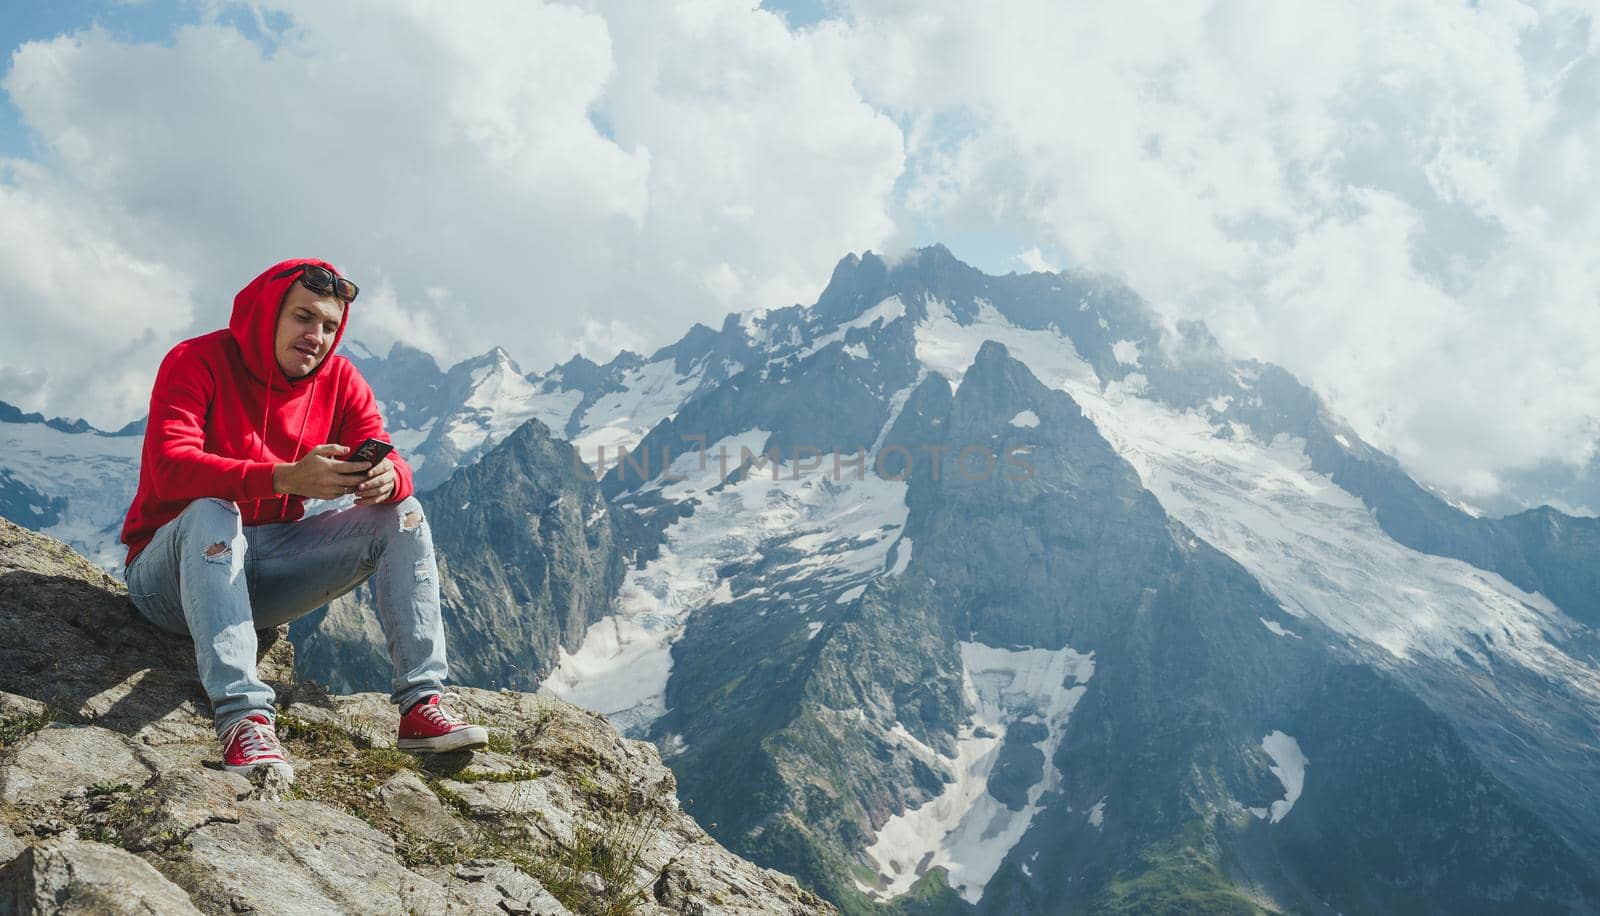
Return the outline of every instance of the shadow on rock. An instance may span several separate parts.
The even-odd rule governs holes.
[[[0,690],[44,703],[60,718],[98,725],[154,745],[209,736],[210,708],[197,677],[192,641],[163,631],[146,622],[128,600],[124,586],[58,542],[40,538],[0,518],[0,632],[10,634],[0,645]],[[292,683],[292,649],[280,631],[263,631],[261,674],[278,688]]]

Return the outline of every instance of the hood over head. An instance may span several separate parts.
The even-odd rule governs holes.
[[[277,364],[275,353],[276,328],[281,307],[291,287],[300,278],[298,273],[283,277],[277,276],[289,269],[306,265],[315,265],[339,273],[331,263],[316,258],[299,258],[282,261],[269,267],[237,293],[235,298],[229,328],[240,350],[241,357],[250,374],[275,390],[291,390],[293,385]],[[340,325],[328,352],[307,377],[293,381],[297,383],[315,377],[336,351],[348,324],[352,303],[345,303]]]

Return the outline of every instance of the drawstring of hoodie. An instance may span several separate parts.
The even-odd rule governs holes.
[[[307,397],[306,407],[302,414],[302,422],[297,433],[295,448],[291,462],[297,462],[300,458],[304,440],[304,433],[307,423],[311,406],[314,402],[318,379],[314,376],[311,389]]]
[[[296,436],[296,442],[292,462],[299,462],[304,441],[304,433],[311,408],[315,402],[315,395],[318,379],[314,376],[310,391],[306,397],[306,405],[303,411],[301,424]],[[287,515],[287,507],[288,495],[284,495],[283,515]]]
[[[320,373],[313,376],[311,387],[304,399],[305,405],[302,412],[302,420],[295,437],[295,444],[290,463],[296,463],[301,459],[304,442],[304,435],[308,422],[311,409],[315,403],[316,392]],[[291,494],[281,494],[276,500],[279,504],[279,518],[285,518],[288,514],[288,504]],[[268,394],[269,400],[272,386],[269,381],[268,388]],[[265,437],[265,417],[264,415],[263,434],[263,441]]]
[[[273,386],[272,372],[277,368],[274,350],[275,344],[275,333],[267,335],[267,358],[265,362],[265,391],[263,411],[258,448],[258,460],[265,462],[269,460],[267,449],[267,442]],[[287,511],[286,499],[276,495],[272,498],[279,504],[279,518],[283,517]],[[283,305],[280,300],[280,310]]]
[[[262,420],[260,426],[260,434],[257,451],[257,460],[265,462],[269,459],[266,450],[266,442],[271,401],[272,382],[268,378],[266,385]]]
[[[266,364],[265,394],[260,437],[258,445],[258,460],[268,461],[267,442],[273,386],[272,373],[278,370],[275,352],[275,326],[273,335],[268,335],[268,350]],[[300,458],[310,411],[313,406],[318,379],[313,377],[312,386],[306,397],[300,426],[295,438],[295,446],[290,463],[296,463]],[[278,518],[287,518],[290,494],[279,494],[274,496],[274,502],[278,504]],[[280,300],[280,312],[283,305]],[[294,281],[290,282],[291,289]]]

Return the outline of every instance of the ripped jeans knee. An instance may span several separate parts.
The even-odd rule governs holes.
[[[192,501],[180,515],[184,543],[192,550],[196,550],[207,564],[235,568],[245,547],[242,531],[242,520],[238,506],[230,501],[214,498],[205,498]]]
[[[403,500],[393,506],[394,513],[397,520],[399,531],[409,533],[420,533],[426,524],[426,517],[420,502],[413,496]]]
[[[427,531],[427,517],[422,510],[422,504],[413,496],[406,496],[406,498],[395,505],[395,518],[401,533],[433,543]]]
[[[427,526],[427,520],[420,502],[413,497],[409,497],[394,506],[399,533],[414,543],[419,550],[413,556],[412,570],[414,581],[419,584],[432,582],[436,578],[435,566],[430,533]]]

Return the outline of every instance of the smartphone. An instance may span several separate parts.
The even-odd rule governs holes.
[[[385,458],[393,449],[392,444],[373,438],[368,438],[353,451],[341,460],[349,462],[365,462],[374,465]]]

